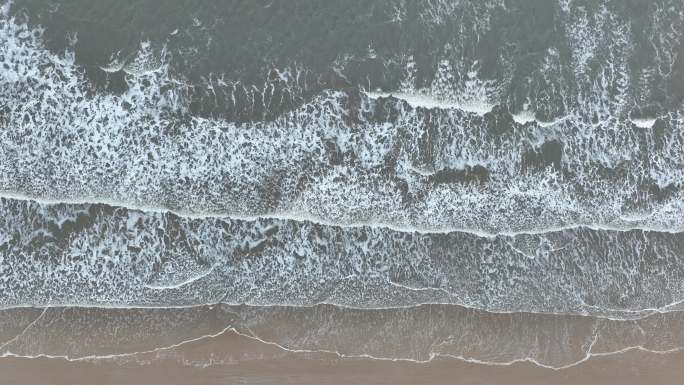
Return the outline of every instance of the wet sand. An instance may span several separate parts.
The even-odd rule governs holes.
[[[642,319],[621,321],[590,317],[535,314],[497,314],[448,305],[435,305],[401,309],[350,309],[324,305],[308,308],[231,306],[220,305],[173,309],[21,308],[0,310],[0,371],[3,385],[38,384],[253,384],[620,384],[680,384],[684,379],[684,313],[655,314]]]
[[[540,384],[604,384],[608,385],[679,384],[684,380],[684,352],[664,355],[633,351],[619,355],[594,358],[575,367],[559,370],[541,368],[529,363],[519,363],[507,366],[491,366],[465,362],[453,359],[439,359],[429,363],[415,363],[403,361],[386,361],[358,358],[342,359],[333,354],[317,353],[293,353],[232,333],[227,333],[219,338],[187,344],[180,348],[123,359],[101,359],[70,362],[59,358],[4,358],[0,360],[0,371],[3,375],[2,383],[8,385],[22,385],[49,384],[62,385],[157,384],[161,385],[222,384],[395,384],[489,384]]]

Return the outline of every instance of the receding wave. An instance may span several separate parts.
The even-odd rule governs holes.
[[[684,233],[664,233],[639,230],[615,231],[580,228],[536,234],[488,237],[465,233],[432,234],[399,232],[379,227],[337,227],[299,221],[264,219],[250,221],[221,218],[187,218],[168,213],[152,213],[104,205],[62,204],[49,205],[2,198],[0,204],[3,214],[0,225],[0,288],[3,293],[0,306],[9,307],[29,305],[182,306],[216,303],[307,306],[324,302],[348,307],[379,308],[410,306],[425,303],[449,303],[497,312],[519,312],[585,314],[616,318],[638,318],[652,313],[678,309],[684,297],[682,290]]]

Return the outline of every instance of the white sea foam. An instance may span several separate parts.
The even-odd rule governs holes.
[[[468,104],[463,104],[453,101],[441,99],[436,97],[424,94],[391,93],[385,92],[370,92],[366,94],[372,99],[392,97],[405,101],[411,106],[415,108],[421,107],[431,109],[431,108],[448,109],[457,109],[482,115],[490,111],[493,106],[488,104],[475,102]]]
[[[526,126],[494,127],[495,121],[460,109],[439,109],[432,113],[396,104],[394,121],[373,122],[373,114],[378,101],[364,96],[357,106],[346,92],[324,91],[302,106],[271,121],[241,125],[218,118],[188,117],[187,85],[160,62],[164,48],[144,43],[137,54],[153,64],[127,75],[130,88],[120,96],[92,92],[72,54],[57,55],[45,49],[39,35],[7,18],[2,19],[2,55],[11,70],[3,71],[0,78],[5,87],[0,99],[8,109],[4,112],[0,134],[5,149],[0,155],[0,191],[54,202],[112,202],[123,206],[175,211],[190,216],[219,216],[237,218],[280,217],[343,225],[376,225],[399,229],[435,232],[462,230],[490,234],[532,232],[583,225],[620,229],[641,228],[680,232],[684,210],[680,186],[684,170],[673,165],[684,163],[682,152],[674,150],[684,144],[679,113],[671,113],[662,119],[671,128],[662,135],[654,132],[639,133],[629,129],[630,121],[602,114],[599,123],[588,123],[580,110],[549,118],[549,122],[528,122]],[[400,92],[418,104],[429,105],[490,106],[502,87],[480,77],[478,63],[444,59],[438,67],[434,83],[424,90],[411,89],[410,81]],[[468,166],[479,165],[485,176],[477,181],[467,179]],[[549,77],[557,70],[555,52],[547,51]],[[548,142],[558,143],[560,154],[540,154]],[[539,104],[530,99],[529,111],[548,118]],[[437,170],[457,176],[439,183]],[[643,193],[656,187],[670,193],[660,196]],[[644,213],[634,222],[634,211]]]
[[[636,126],[640,128],[652,128],[657,119],[653,118],[654,119],[630,119],[631,122]]]
[[[33,202],[0,199],[0,206],[5,214],[0,223],[4,241],[0,254],[0,290],[9,294],[0,299],[0,307],[14,307],[28,304],[114,306],[185,306],[220,302],[238,304],[306,306],[321,303],[363,308],[381,308],[410,306],[425,303],[449,303],[496,312],[518,312],[584,314],[613,318],[634,319],[655,313],[678,310],[684,295],[680,286],[682,233],[662,233],[637,230],[619,232],[581,228],[535,234],[500,235],[487,237],[458,232],[442,234],[399,232],[380,227],[343,227],[280,219],[239,220],[223,218],[186,218],[167,213],[152,213],[99,205],[44,205]]]

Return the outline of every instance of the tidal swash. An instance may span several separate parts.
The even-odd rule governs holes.
[[[684,384],[684,0],[234,0],[212,1],[168,0],[0,0],[0,384],[521,384]]]

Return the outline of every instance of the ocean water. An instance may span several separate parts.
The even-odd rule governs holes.
[[[623,1],[611,0],[380,0],[150,1],[0,0],[0,369],[10,383],[81,383],[102,374],[111,383],[344,383],[611,384],[684,382],[682,316],[684,309],[684,0]]]

